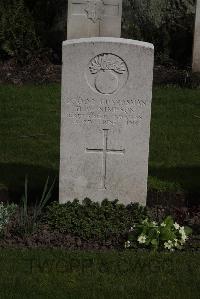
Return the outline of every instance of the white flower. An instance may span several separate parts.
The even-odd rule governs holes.
[[[179,243],[178,245],[178,239],[174,239],[174,246],[177,247],[178,247]]]
[[[182,249],[182,245],[184,245],[185,241],[176,239],[174,239],[174,245],[177,249],[181,250],[179,249]]]
[[[165,242],[164,244],[164,248],[169,249],[172,247],[170,246],[169,246],[168,242]]]
[[[130,231],[133,231],[135,227],[135,225],[133,225],[130,229]]]
[[[161,224],[161,227],[166,227],[166,225],[163,221]]]
[[[167,249],[172,250],[173,248],[173,243],[170,239],[169,241],[164,243],[164,247]]]
[[[140,244],[144,244],[146,241],[146,236],[145,235],[141,235],[138,237],[138,241]]]
[[[188,238],[185,233],[183,234],[182,235],[181,240],[185,243]]]
[[[174,225],[175,229],[178,230],[180,229],[180,225],[179,224],[175,222]]]
[[[179,227],[179,231],[181,234],[186,232],[185,231],[185,230],[183,226],[181,227]]]
[[[157,226],[157,224],[154,220],[152,223],[152,225]]]
[[[185,232],[185,231],[184,227],[180,227],[179,230],[180,235],[181,233],[181,244],[185,243],[188,238]]]
[[[129,248],[131,244],[131,243],[132,242],[128,241],[126,242],[125,243],[125,248]]]

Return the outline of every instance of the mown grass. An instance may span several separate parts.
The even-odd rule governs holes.
[[[195,90],[169,87],[167,88],[155,88],[153,94],[152,113],[150,149],[149,168],[149,188],[154,188],[160,190],[170,190],[199,191],[200,181],[200,90]]]
[[[1,266],[0,285],[0,298],[5,299],[36,299],[44,298],[53,299],[57,298],[62,299],[70,298],[74,299],[87,298],[97,298],[101,299],[106,298],[165,299],[197,299],[200,295],[200,255],[196,253],[166,253],[158,254],[126,252],[73,252],[58,250],[4,250],[0,250],[0,262]]]
[[[0,85],[0,109],[1,113],[0,124],[0,183],[5,186],[11,191],[16,192],[22,192],[25,174],[28,174],[32,189],[38,190],[44,183],[48,175],[58,175],[59,163],[60,107],[60,85],[56,84],[51,85],[33,86],[28,85],[20,87],[5,85]],[[170,87],[162,88],[154,88],[152,110],[149,170],[149,189],[155,189],[163,191],[179,190],[188,191],[198,191],[200,182],[200,90],[193,90]]]
[[[46,86],[25,86],[21,87],[9,86],[0,86],[0,109],[1,113],[0,124],[0,138],[1,142],[0,161],[0,182],[10,190],[20,192],[23,188],[25,175],[29,175],[29,183],[31,183],[31,188],[36,190],[42,187],[48,175],[58,175],[59,162],[60,108],[60,89],[58,85],[50,85]]]

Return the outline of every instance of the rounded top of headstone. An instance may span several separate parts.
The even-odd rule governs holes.
[[[119,43],[129,45],[133,45],[150,49],[154,50],[154,45],[150,43],[145,42],[136,40],[119,38],[107,37],[94,37],[90,38],[83,38],[77,39],[67,40],[63,42],[63,47],[72,44],[78,44],[83,43],[81,44],[88,43]]]

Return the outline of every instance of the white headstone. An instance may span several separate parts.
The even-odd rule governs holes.
[[[193,56],[193,68],[192,66],[193,72],[200,72],[200,0],[197,0],[196,5],[196,15],[195,28],[194,39]]]
[[[69,39],[73,39],[87,37],[121,37],[121,26],[122,4],[122,0],[68,0],[68,14],[67,37]]]
[[[118,199],[125,204],[132,202],[146,203],[149,144],[152,90],[153,66],[153,45],[137,41],[114,38],[87,38],[78,40],[64,41],[63,46],[62,97],[61,136],[60,183],[60,203],[75,199],[83,200],[86,196],[95,201],[101,201],[106,198],[110,200]]]

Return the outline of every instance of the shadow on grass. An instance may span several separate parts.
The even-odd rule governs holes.
[[[159,168],[149,167],[149,180],[151,182],[148,194],[148,199],[149,205],[153,205],[161,203],[165,205],[185,205],[187,206],[200,204],[200,167],[193,166],[189,167],[181,167],[164,168]]]
[[[46,168],[41,166],[26,165],[20,164],[0,164],[0,182],[1,188],[5,188],[8,190],[10,199],[17,201],[19,200],[24,192],[25,177],[28,176],[28,189],[30,200],[33,201],[37,198],[41,196],[45,183],[48,177],[49,177],[51,184],[56,177],[56,181],[53,193],[52,200],[58,200],[58,179],[59,175],[58,171],[50,168]]]
[[[186,167],[164,168],[159,168],[149,167],[149,181],[151,181],[149,185],[148,201],[154,203],[164,202],[168,204],[175,201],[181,204],[188,202],[188,201],[198,203],[200,198],[200,167]],[[28,175],[29,193],[30,199],[33,201],[40,196],[47,178],[49,176],[51,183],[56,176],[56,182],[52,198],[52,200],[58,200],[58,181],[59,173],[57,169],[47,168],[40,166],[17,164],[0,164],[0,185],[4,186],[8,189],[10,198],[18,201],[24,192],[24,188],[25,176]]]
[[[184,167],[164,168],[156,168],[150,167],[149,170],[149,176],[156,178],[160,180],[169,184],[173,184],[179,186],[181,191],[182,190],[187,192],[194,191],[199,191],[200,183],[200,167],[199,167],[193,166],[195,167]]]

